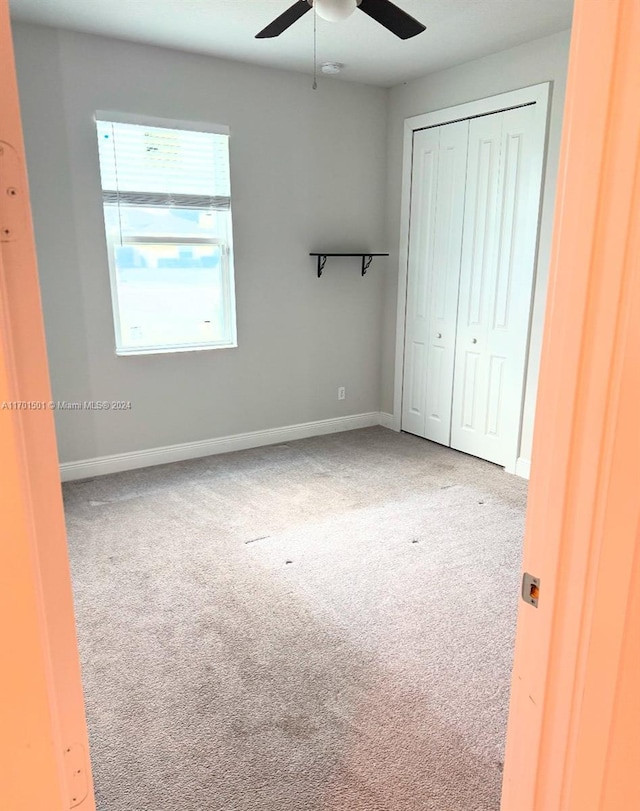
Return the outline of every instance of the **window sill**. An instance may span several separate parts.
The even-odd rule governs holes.
[[[196,344],[180,346],[148,347],[144,347],[127,349],[116,349],[116,356],[121,357],[159,354],[170,354],[210,350],[233,349],[238,347],[237,342],[223,344]]]

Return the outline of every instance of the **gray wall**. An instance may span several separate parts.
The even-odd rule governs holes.
[[[389,107],[388,178],[387,194],[388,218],[388,243],[392,252],[390,268],[397,269],[400,234],[400,213],[404,119],[413,116],[534,84],[553,81],[546,170],[541,217],[539,248],[520,457],[526,460],[530,459],[540,354],[551,243],[556,183],[570,35],[568,31],[547,37],[395,87],[391,91]],[[397,291],[397,271],[391,271],[386,278],[383,330],[382,383],[381,410],[391,413],[393,408]]]
[[[60,460],[65,462],[346,415],[379,411],[382,301],[385,264],[380,259],[362,280],[355,260],[332,261],[319,281],[307,253],[319,249],[384,250],[387,90],[328,79],[313,93],[309,76],[18,23],[13,28],[54,399],[71,400],[131,400],[134,408],[126,412],[61,412],[56,415]],[[231,126],[231,160],[239,347],[235,349],[116,358],[93,113],[100,109],[184,120],[221,123]],[[347,400],[337,401],[337,386],[347,386]]]
[[[543,81],[553,81],[552,102],[521,456],[530,457],[570,32],[554,35],[387,90],[328,79],[313,93],[308,76],[31,25],[13,25],[54,398],[69,400],[132,400],[131,412],[64,412],[56,414],[60,459],[65,462],[371,411],[392,412],[394,376],[403,123],[404,118]],[[116,358],[115,353],[93,113],[98,109],[177,119],[221,123],[231,127],[231,158],[239,349]],[[316,280],[309,250],[362,249],[392,251],[388,263],[378,259],[363,280],[353,260],[331,260],[322,279]],[[347,385],[347,400],[337,401],[337,386]]]

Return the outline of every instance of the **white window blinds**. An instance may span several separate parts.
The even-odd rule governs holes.
[[[97,124],[103,199],[104,205],[188,208],[193,209],[230,210],[230,188],[228,135],[222,134],[97,120]]]

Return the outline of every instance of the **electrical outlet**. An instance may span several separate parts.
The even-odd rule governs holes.
[[[346,398],[346,388],[342,386],[338,388],[338,400],[345,400]]]

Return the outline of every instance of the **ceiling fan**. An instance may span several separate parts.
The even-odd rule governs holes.
[[[294,23],[314,7],[317,14],[324,19],[333,22],[341,21],[349,17],[358,8],[397,36],[402,39],[408,39],[417,35],[426,30],[425,26],[405,12],[389,0],[299,0],[258,34],[255,38],[270,38],[279,36]]]

